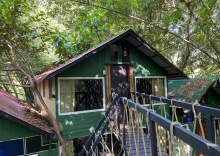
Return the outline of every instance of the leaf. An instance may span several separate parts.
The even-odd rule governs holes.
[[[52,37],[48,37],[44,39],[43,42],[50,42],[54,39]]]
[[[162,21],[165,23],[178,22],[180,20],[182,20],[182,14],[181,10],[176,10],[172,12],[169,12],[171,13],[167,15],[169,16],[163,17]]]
[[[72,46],[68,43],[65,43],[64,46],[67,50],[68,49]]]

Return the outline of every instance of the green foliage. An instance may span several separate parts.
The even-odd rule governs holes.
[[[57,62],[64,61],[76,56],[90,48],[126,30],[131,28],[141,36],[167,58],[180,68],[185,61],[187,65],[182,67],[189,75],[193,75],[194,71],[199,68],[202,71],[207,69],[202,64],[206,63],[211,69],[208,75],[212,75],[220,66],[219,37],[220,31],[219,27],[220,23],[219,16],[220,18],[220,2],[216,0],[191,1],[151,0],[121,0],[105,1],[101,0],[87,1],[76,1],[68,0],[64,2],[59,0],[46,0],[42,1],[24,0],[2,0],[0,3],[0,21],[1,27],[0,32],[1,38],[9,40],[12,43],[25,55],[34,67],[35,72],[36,71],[46,67],[53,61]],[[8,47],[4,44],[0,44],[2,53],[8,51]],[[196,52],[197,57],[193,56]],[[186,50],[188,45],[190,49]],[[189,58],[185,57],[189,54]]]
[[[167,16],[163,17],[162,21],[167,24],[169,24],[173,22],[176,23],[181,20],[183,20],[182,13],[183,12],[179,9],[177,10],[175,10],[169,13]]]
[[[203,61],[209,64],[214,73],[219,67],[219,51],[215,50],[219,48],[219,41],[218,37],[219,31],[219,8],[219,2],[216,0],[207,0],[201,1],[197,0],[193,1],[150,0],[146,1],[138,0],[124,0],[104,1],[100,0],[75,2],[76,1],[69,1],[65,4],[57,0],[56,2],[56,6],[62,6],[57,13],[62,14],[62,23],[69,34],[66,36],[71,36],[71,42],[61,37],[54,41],[60,41],[60,44],[55,44],[56,49],[56,53],[61,60],[64,60],[77,55],[85,51],[91,47],[113,36],[131,28],[141,36],[172,62],[186,71],[190,75],[195,75],[193,70],[200,69],[201,72],[204,67],[200,65],[204,62],[199,60],[201,56]],[[194,57],[193,53],[198,53],[199,58]],[[210,39],[214,40],[213,41],[211,46]],[[187,50],[187,46],[191,47]],[[211,58],[212,62],[208,62]],[[186,66],[182,65],[186,62]],[[211,71],[209,75],[213,75]],[[68,13],[71,9],[71,14]]]
[[[27,61],[31,65],[34,72],[41,70],[47,67],[51,64],[51,53],[50,52],[52,48],[45,45],[43,41],[44,38],[49,35],[50,31],[48,16],[42,11],[38,10],[39,7],[38,4],[25,0],[2,0],[0,3],[0,57],[1,61],[0,68],[0,79],[1,83],[0,88],[1,88],[11,93],[19,98],[26,99],[26,100],[30,99],[30,93],[29,89],[7,85],[5,84],[15,84],[17,85],[28,84],[26,77],[14,69],[15,67],[9,65],[9,63],[5,64],[7,62],[12,62],[12,50],[14,54],[17,65],[29,74],[32,73],[28,66]]]
[[[61,61],[65,61],[78,55],[101,42],[121,33],[128,29],[132,29],[154,47],[163,55],[178,67],[183,69],[189,77],[200,77],[215,76],[220,66],[220,41],[219,37],[220,31],[220,2],[217,0],[199,0],[189,1],[157,0],[113,0],[109,1],[97,0],[90,1],[84,0],[80,1],[68,0],[64,1],[58,0],[0,0],[0,54],[1,62],[0,67],[1,71],[0,82],[9,82],[13,81],[23,83],[22,76],[15,72],[10,72],[6,74],[2,69],[10,69],[3,63],[12,61],[9,47],[6,43],[10,43],[13,47],[19,66],[30,73],[28,67],[21,58],[20,54],[30,63],[34,71],[40,71],[45,68],[51,68],[52,62],[57,63]],[[5,85],[0,85],[0,87],[10,92],[27,92],[20,89],[11,88]],[[140,73],[146,72],[140,69]]]
[[[0,23],[1,27],[0,32],[0,38],[2,42],[0,44],[1,49],[0,52],[9,54],[9,48],[5,42],[6,40],[12,44],[16,50],[20,52],[30,62],[33,67],[34,71],[36,71],[45,67],[48,66],[48,61],[44,61],[49,59],[47,56],[50,50],[48,48],[44,43],[43,40],[51,32],[51,28],[49,26],[49,22],[48,17],[43,11],[33,10],[38,8],[38,6],[32,3],[31,5],[27,0],[2,0],[0,3],[0,19],[1,17]],[[4,55],[3,60],[7,59],[11,59]],[[20,61],[18,56],[18,62]],[[45,58],[42,57],[44,54]]]

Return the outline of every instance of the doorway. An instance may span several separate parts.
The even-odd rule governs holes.
[[[125,97],[129,98],[130,97],[129,84],[129,66],[127,65],[110,65],[110,85],[111,93],[113,92],[121,97]]]

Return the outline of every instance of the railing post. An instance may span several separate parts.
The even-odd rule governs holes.
[[[150,134],[151,144],[151,148],[152,156],[158,156],[157,149],[157,140],[156,129],[156,125],[154,121],[152,121],[150,116],[152,115],[150,114],[149,113],[150,128]]]
[[[207,140],[211,141],[211,142],[215,143],[216,138],[214,137],[216,137],[215,134],[215,126],[214,117],[212,115],[206,114],[206,122],[207,136]]]
[[[151,94],[148,99],[148,102],[146,102],[150,104],[150,109],[153,109],[152,106]]]
[[[122,98],[119,99],[121,113],[122,127],[122,144],[123,148],[124,148],[126,144],[125,131],[125,121],[126,123],[125,118],[125,111],[128,111],[124,109],[126,108],[124,102]],[[121,128],[120,131],[121,133]]]

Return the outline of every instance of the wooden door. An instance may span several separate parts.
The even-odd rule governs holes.
[[[129,98],[130,97],[129,82],[129,66],[127,65],[110,65],[110,85],[111,93],[114,92],[117,94],[122,97],[125,97]]]

